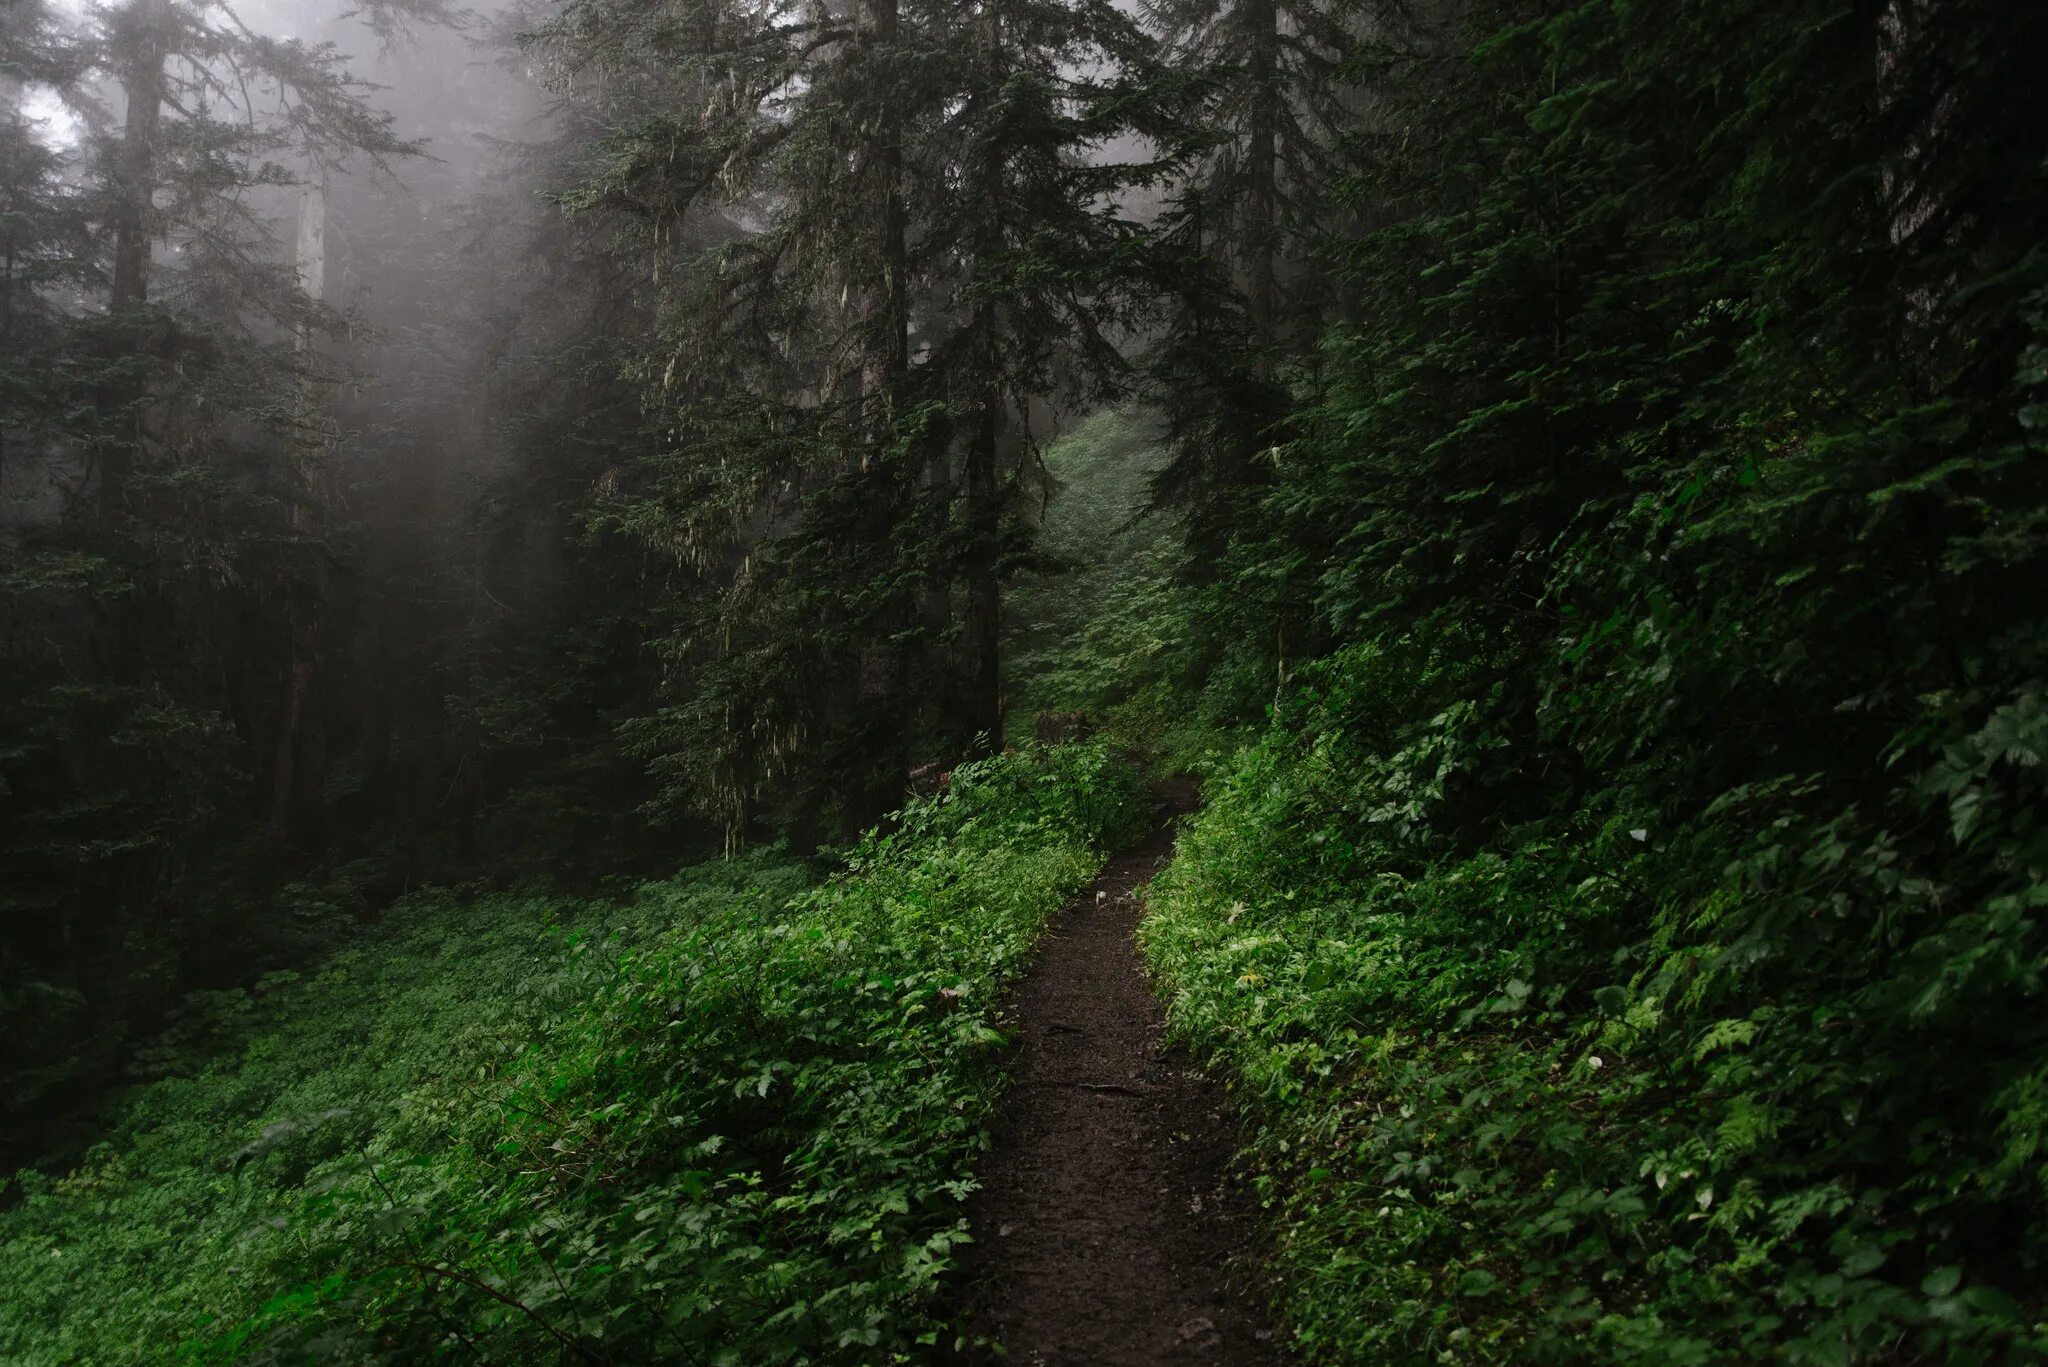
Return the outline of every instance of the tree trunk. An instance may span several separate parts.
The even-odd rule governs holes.
[[[295,584],[291,592],[290,662],[284,681],[273,770],[269,834],[274,851],[318,854],[324,833],[325,731],[320,714],[319,682],[324,651],[323,620],[317,584]]]
[[[1001,592],[996,560],[1000,550],[1001,514],[1001,484],[999,473],[1002,398],[994,385],[990,385],[982,400],[973,437],[965,458],[964,491],[972,535],[963,622],[962,739],[971,751],[985,754],[1001,748],[1003,736],[1001,677]]]
[[[1278,80],[1279,18],[1274,0],[1244,0],[1251,102],[1245,159],[1246,188],[1244,245],[1249,313],[1261,339],[1271,340],[1276,312],[1276,256],[1279,244],[1277,164],[1280,85]]]
[[[15,224],[9,220],[4,230],[4,243],[0,243],[0,254],[4,254],[4,265],[0,265],[0,355],[10,356],[14,355],[14,284],[17,249]],[[4,419],[0,419],[0,496],[4,496],[6,477],[6,427]]]
[[[167,0],[136,0],[119,25],[124,59],[121,80],[127,102],[123,135],[118,154],[110,222],[114,243],[108,311],[117,319],[141,309],[147,302],[157,174],[157,151],[166,86],[166,69],[174,19]],[[107,410],[133,426],[124,439],[109,443],[99,460],[99,508],[102,515],[125,507],[129,471],[141,455],[144,343],[136,321],[117,361],[134,369],[113,381],[106,396]]]
[[[109,310],[118,313],[141,306],[147,298],[157,143],[161,127],[167,59],[172,21],[168,0],[136,0],[124,22],[125,70],[121,79],[128,104],[119,154],[112,224],[115,244]]]
[[[962,637],[963,650],[960,709],[962,740],[973,751],[999,750],[1002,742],[1001,665],[1001,593],[996,561],[1000,552],[1001,520],[1000,455],[1005,399],[1000,377],[1000,303],[984,294],[975,311],[977,384],[980,391],[974,429],[964,459],[963,492],[970,533]],[[999,193],[1005,171],[1004,154],[996,139],[990,139],[974,245],[978,270],[987,270],[1002,248],[1002,201]],[[987,88],[991,95],[1000,88],[1003,45],[1001,0],[987,0],[984,38]]]
[[[324,544],[329,498],[321,460],[325,425],[320,396],[309,378],[302,401],[302,422],[307,434],[290,452],[289,502],[295,564],[286,572],[290,656],[283,684],[272,773],[269,832],[273,850],[313,855],[320,851],[324,836],[326,743],[321,686],[324,673],[328,586]],[[324,186],[308,183],[302,192],[296,269],[302,291],[316,304],[324,295],[326,207]],[[298,348],[309,362],[314,340],[309,327],[301,331]]]
[[[909,364],[907,213],[903,190],[902,120],[893,113],[864,130],[873,219],[872,259],[879,278],[866,285],[860,323],[860,465],[865,472],[891,440]],[[920,604],[912,595],[882,605],[864,626],[852,688],[862,724],[898,736],[904,732],[894,715],[904,707],[909,687],[910,648],[897,639],[917,622]],[[858,533],[861,544],[855,553],[891,543],[900,520],[920,491],[900,470],[889,470],[873,493]],[[867,828],[901,802],[903,787],[900,759],[884,754],[849,796],[842,818],[855,830]],[[868,47],[888,49],[899,37],[899,0],[862,0],[860,11],[861,42]]]
[[[874,130],[873,163],[878,218],[876,252],[882,279],[867,299],[862,376],[863,400],[879,405],[880,413],[870,411],[871,435],[883,435],[893,415],[893,404],[908,367],[907,213],[903,193],[902,127],[893,119]],[[864,0],[863,15],[869,43],[885,48],[897,40],[899,24],[898,0]]]
[[[0,271],[0,356],[14,356],[14,294],[18,247],[16,221],[9,205],[4,229],[0,229],[0,253],[4,253],[4,271]],[[0,70],[0,118],[8,122],[10,136],[28,137],[21,108],[24,86],[22,82]],[[4,495],[6,468],[6,430],[4,421],[0,421],[0,495]]]

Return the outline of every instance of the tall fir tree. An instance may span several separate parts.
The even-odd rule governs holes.
[[[9,6],[0,69],[71,112],[74,139],[8,119],[6,226],[16,244],[6,316],[20,343],[8,354],[5,489],[14,497],[5,576],[6,735],[0,739],[0,912],[6,919],[6,1005],[23,1038],[16,1106],[53,1087],[103,1078],[134,1029],[153,1020],[184,985],[243,955],[252,926],[234,923],[194,880],[208,847],[273,815],[272,777],[306,737],[284,721],[282,682],[295,666],[291,606],[325,553],[302,518],[307,466],[320,458],[321,426],[307,423],[306,391],[323,378],[305,341],[338,325],[300,286],[291,245],[296,180],[357,158],[375,164],[411,154],[333,46],[264,38],[227,6],[195,0],[130,0],[80,23],[37,7]],[[321,803],[318,766],[293,778],[285,841],[306,836]],[[364,15],[384,27],[439,14],[437,0],[372,5]]]
[[[958,94],[928,144],[935,185],[921,249],[931,281],[931,360],[952,418],[946,478],[953,487],[952,579],[960,595],[957,699],[949,739],[961,752],[1003,738],[1002,600],[1004,582],[1031,553],[1026,503],[1042,479],[1036,447],[1061,409],[1079,412],[1130,395],[1137,381],[1134,350],[1162,316],[1178,263],[1143,216],[1152,201],[1186,172],[1205,145],[1200,83],[1171,70],[1152,35],[1115,6],[987,0],[947,14]]]
[[[1139,312],[1161,285],[1122,196],[1162,177],[1180,150],[1170,81],[1140,28],[1111,6],[904,5],[880,0],[845,14],[577,4],[536,36],[569,74],[626,67],[657,91],[605,144],[600,174],[565,200],[570,211],[626,225],[619,240],[645,273],[657,323],[638,364],[665,444],[598,520],[668,553],[711,588],[665,640],[679,680],[674,703],[636,728],[637,743],[674,777],[677,799],[713,809],[737,839],[763,811],[804,831],[857,830],[894,805],[912,763],[1000,738],[999,585],[1022,531],[1011,510],[1030,468],[1029,408],[1065,373],[1090,377],[1074,393],[1115,387]],[[1125,161],[1101,160],[1102,148],[1135,133],[1160,144]]]

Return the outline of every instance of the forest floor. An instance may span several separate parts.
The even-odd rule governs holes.
[[[1251,1205],[1231,1181],[1234,1125],[1225,1091],[1164,1040],[1164,1006],[1151,991],[1134,935],[1141,910],[1136,894],[1173,856],[1170,823],[1141,845],[1113,860],[1058,920],[1010,1007],[1014,1078],[974,1210],[975,1242],[965,1270],[964,1308],[970,1333],[982,1341],[964,1361],[1027,1367],[1133,1367],[1185,1363],[1256,1367],[1282,1361],[1245,1291],[1257,1227]],[[1167,786],[1160,794],[1166,817],[1193,808],[1194,792]]]

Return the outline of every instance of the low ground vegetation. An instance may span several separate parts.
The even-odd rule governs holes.
[[[2031,1362],[2048,1350],[2040,1277],[2047,1044],[2035,1021],[2047,954],[2037,926],[2044,895],[2034,823],[2043,724],[2031,690],[1993,711],[1977,735],[1904,755],[1887,819],[1847,806],[1815,813],[1823,773],[1745,785],[1694,804],[1657,805],[1643,788],[1601,789],[1539,821],[1466,846],[1451,834],[1460,787],[1491,749],[1464,670],[1432,673],[1444,653],[1404,643],[1348,650],[1318,669],[1260,742],[1212,776],[1209,800],[1153,894],[1144,936],[1179,1035],[1230,1072],[1248,1119],[1248,1154],[1276,1227],[1283,1312],[1306,1362]],[[1992,838],[1974,829],[1980,803],[2012,828]]]
[[[993,1006],[1049,917],[1145,810],[1129,771],[1096,746],[995,758],[956,769],[944,796],[913,803],[889,832],[868,837],[829,878],[774,852],[697,867],[618,902],[568,904],[540,894],[418,894],[395,908],[379,934],[309,975],[197,1000],[144,1065],[158,1076],[127,1091],[89,1162],[67,1172],[17,1174],[18,1203],[0,1218],[0,1357],[25,1364],[191,1361],[506,1361],[762,1363],[913,1360],[930,1354],[941,1331],[936,1294],[966,1232],[963,1208],[1001,1077]]]

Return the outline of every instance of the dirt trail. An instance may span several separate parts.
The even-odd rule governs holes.
[[[1258,1367],[1282,1361],[1240,1294],[1245,1275],[1236,1267],[1256,1235],[1246,1204],[1226,1181],[1233,1127],[1223,1090],[1163,1043],[1164,1008],[1150,992],[1133,934],[1140,912],[1134,893],[1172,856],[1171,831],[1114,860],[1059,921],[1011,1008],[1015,1075],[976,1205],[973,1253],[965,1273],[969,1331],[1002,1346],[977,1348],[962,1360],[1025,1367],[1148,1367],[1152,1364]]]

